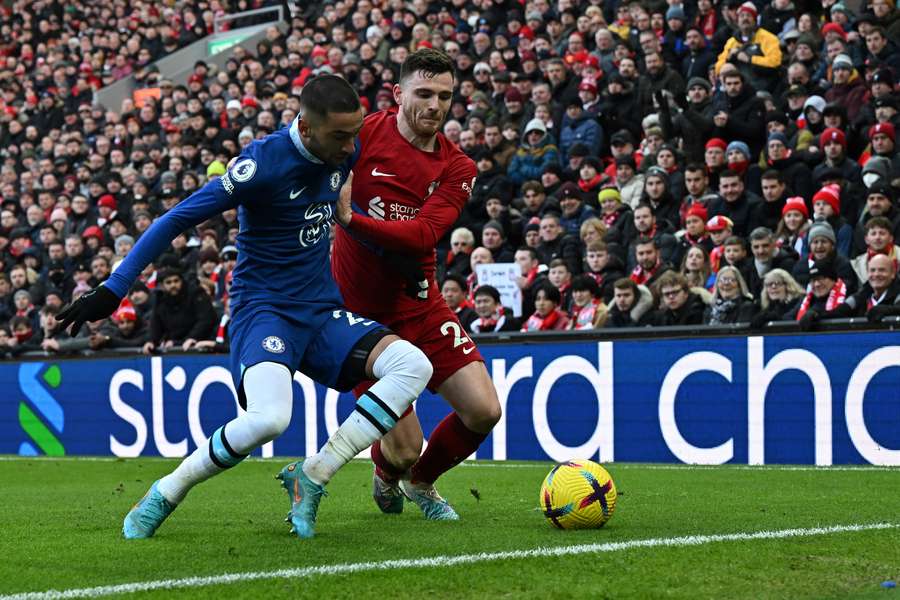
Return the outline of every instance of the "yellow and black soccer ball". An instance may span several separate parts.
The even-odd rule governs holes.
[[[551,524],[561,529],[585,529],[602,527],[611,517],[615,509],[617,494],[615,485],[609,473],[600,465],[588,459],[575,459],[556,465],[544,479],[540,492],[540,506],[544,515]]]

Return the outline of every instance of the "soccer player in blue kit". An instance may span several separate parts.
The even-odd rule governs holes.
[[[420,350],[377,323],[346,311],[330,270],[329,237],[335,203],[359,152],[357,135],[364,122],[358,95],[347,82],[336,76],[319,76],[305,86],[300,98],[301,112],[291,125],[249,145],[221,178],[204,186],[156,221],[108,280],[60,312],[60,328],[72,327],[73,336],[84,323],[108,317],[115,310],[138,274],[181,232],[225,210],[237,207],[240,225],[237,243],[239,252],[231,289],[231,369],[244,413],[216,430],[205,444],[195,450],[173,472],[156,481],[125,518],[122,532],[127,539],[151,537],[193,486],[239,463],[254,450],[279,436],[290,423],[293,399],[292,382],[295,369],[331,388],[348,391],[365,378],[379,380],[359,399],[354,410],[317,454],[286,466],[278,475],[292,500],[291,519],[294,531],[302,538],[313,536],[317,510],[325,486],[338,469],[390,430],[422,391],[432,375],[432,365]]]

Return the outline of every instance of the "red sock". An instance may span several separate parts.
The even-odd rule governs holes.
[[[383,480],[388,483],[395,483],[399,480],[403,473],[387,460],[380,448],[380,440],[376,440],[371,447],[371,458],[376,467],[376,474]]]
[[[380,440],[377,440],[372,444],[370,452],[371,458],[376,467],[376,472],[381,479],[388,483],[396,483],[404,473],[404,472],[389,462],[382,452],[380,446]],[[401,415],[401,419],[405,417],[413,412],[412,405]]]
[[[426,450],[412,468],[412,481],[416,483],[434,483],[438,477],[458,464],[475,452],[480,445],[486,438],[488,434],[473,431],[466,427],[457,413],[453,412],[442,420],[432,432]]]

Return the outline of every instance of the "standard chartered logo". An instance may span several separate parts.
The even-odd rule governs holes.
[[[64,424],[64,412],[62,407],[44,385],[54,390],[60,386],[62,378],[59,366],[36,362],[20,364],[18,375],[19,389],[28,401],[20,400],[18,407],[18,420],[23,431],[31,440],[22,442],[19,447],[19,455],[32,456],[43,454],[50,456],[61,456],[65,454],[65,448],[57,436],[63,432]]]

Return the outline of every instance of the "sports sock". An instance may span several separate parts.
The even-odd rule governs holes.
[[[372,372],[378,379],[357,401],[355,409],[317,454],[306,459],[303,464],[304,473],[316,484],[325,485],[342,466],[393,428],[400,417],[424,389],[432,374],[431,364],[420,350],[405,340],[397,340],[387,346],[375,361]]]
[[[280,435],[289,424],[293,400],[292,379],[290,372],[283,364],[265,362],[252,366],[245,371],[243,381],[247,404],[247,411],[220,428],[183,461],[174,471],[160,480],[158,490],[169,501],[174,504],[180,503],[192,487],[241,462],[250,452]]]
[[[411,470],[411,482],[416,483],[433,484],[441,475],[460,463],[474,452],[486,438],[488,434],[473,431],[466,427],[456,412],[452,412],[439,423],[429,438],[427,448]]]
[[[371,458],[376,467],[376,472],[381,479],[388,483],[397,483],[404,473],[390,462],[384,455],[381,450],[381,445],[380,440],[376,440],[371,447]]]

